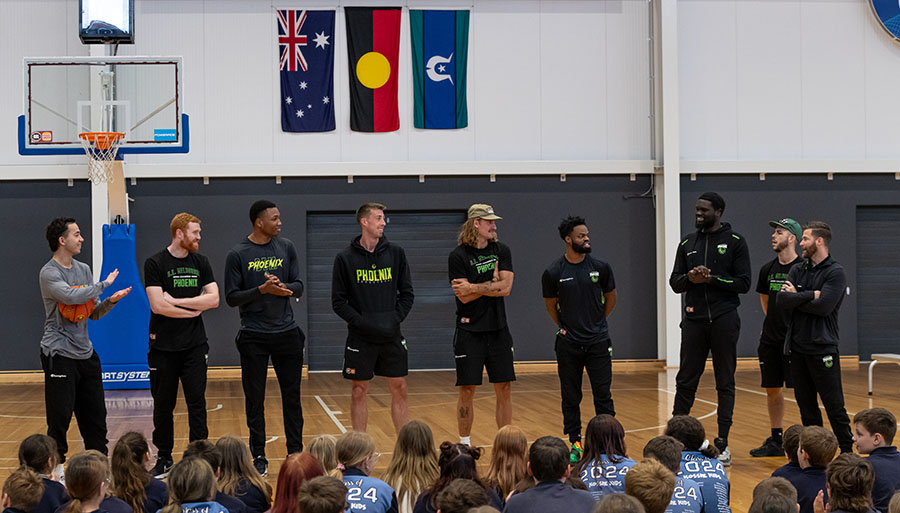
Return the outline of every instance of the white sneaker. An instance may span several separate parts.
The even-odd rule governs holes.
[[[732,462],[732,458],[730,448],[726,447],[724,451],[720,452],[718,459],[723,465],[723,466],[727,467],[731,466]]]
[[[53,470],[51,474],[51,479],[59,482],[60,484],[65,485],[65,479],[64,464],[58,464]]]

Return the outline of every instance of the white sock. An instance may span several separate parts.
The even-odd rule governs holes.
[[[462,436],[461,435],[459,444],[470,445],[471,445],[471,443],[470,436]]]

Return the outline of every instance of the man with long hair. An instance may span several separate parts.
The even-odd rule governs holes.
[[[270,201],[260,200],[252,204],[249,213],[253,231],[227,253],[225,269],[225,300],[230,307],[239,307],[241,326],[236,342],[239,351],[250,447],[254,466],[261,476],[267,475],[268,463],[265,456],[266,437],[264,404],[268,365],[270,358],[280,386],[284,429],[288,454],[301,451],[303,422],[300,394],[305,336],[295,320],[289,299],[301,297],[304,287],[300,278],[298,254],[294,245],[290,240],[280,237],[282,222],[279,209]]]
[[[413,307],[414,295],[409,266],[404,250],[398,245],[390,243],[383,233],[386,225],[385,204],[367,203],[357,209],[356,218],[362,233],[335,257],[332,279],[332,308],[348,325],[348,335],[345,348],[342,373],[344,378],[351,381],[351,423],[355,431],[366,431],[368,418],[367,393],[369,382],[377,375],[385,377],[391,394],[391,415],[395,431],[399,432],[408,420],[407,392],[408,356],[406,341],[401,332],[401,323]]]
[[[612,378],[611,358],[612,348],[607,321],[616,304],[615,280],[610,264],[590,256],[591,246],[588,229],[583,218],[569,215],[559,224],[558,231],[566,246],[566,253],[554,261],[542,274],[542,288],[546,309],[551,319],[558,328],[554,344],[561,392],[564,432],[568,435],[571,446],[571,462],[576,464],[583,452],[581,441],[581,421],[582,377],[586,368],[591,385],[595,415],[607,414],[616,415],[610,389]]]
[[[504,298],[510,294],[514,276],[510,248],[497,240],[496,221],[501,219],[488,204],[473,204],[468,210],[466,222],[462,225],[458,237],[459,246],[450,253],[448,261],[449,277],[456,299],[456,330],[454,346],[457,380],[456,384],[459,389],[457,416],[460,442],[469,446],[474,414],[473,403],[476,387],[482,384],[483,368],[487,369],[490,382],[494,384],[496,399],[496,423],[498,428],[510,424],[512,419],[511,382],[515,380],[513,361],[513,341],[507,325]]]
[[[154,405],[153,420],[153,443],[157,448],[157,461],[150,474],[160,479],[164,478],[173,465],[174,428],[173,415],[180,380],[188,412],[189,441],[202,440],[208,437],[205,394],[207,379],[207,363],[209,347],[201,313],[219,306],[219,291],[208,258],[198,253],[201,229],[200,218],[185,212],[175,215],[170,224],[172,237],[170,245],[147,259],[144,266],[144,279],[151,310],[148,361],[151,391]]]
[[[45,310],[45,317],[40,356],[44,375],[46,416],[49,436],[55,440],[59,454],[59,475],[68,449],[67,432],[74,412],[85,447],[107,454],[107,425],[100,359],[94,350],[89,337],[87,320],[98,320],[108,313],[118,302],[130,292],[131,287],[120,290],[95,306],[96,301],[104,290],[111,286],[118,275],[118,269],[113,270],[102,282],[94,282],[90,266],[73,258],[80,253],[84,240],[74,218],[56,218],[46,228],[46,239],[54,256],[39,270],[40,288]]]

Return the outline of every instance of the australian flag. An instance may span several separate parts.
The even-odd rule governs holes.
[[[335,130],[335,119],[333,103],[334,91],[334,43],[335,11],[277,10],[278,32],[277,40],[279,48],[280,64],[282,129],[286,132],[322,132]]]

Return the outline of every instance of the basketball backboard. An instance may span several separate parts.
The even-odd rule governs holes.
[[[186,153],[189,148],[189,131],[187,115],[182,112],[182,88],[183,78],[181,57],[86,57],[24,58],[24,115],[19,118],[19,153],[23,155],[63,155],[83,153],[79,132],[121,132],[125,134],[119,153]]]

